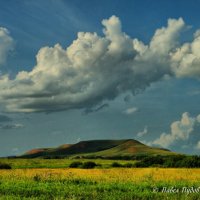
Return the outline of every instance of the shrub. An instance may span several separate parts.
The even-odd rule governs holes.
[[[76,161],[74,162],[73,162],[68,166],[71,168],[79,168],[84,164],[82,162]]]
[[[127,163],[123,165],[124,167],[129,168],[133,167],[134,165],[131,163]]]
[[[141,168],[145,167],[149,167],[149,165],[148,165],[142,161],[139,161],[135,163],[134,167],[138,168],[136,167],[140,168],[141,166]]]
[[[0,169],[12,169],[11,165],[10,165],[6,163],[0,163]]]
[[[113,162],[111,165],[111,167],[122,167],[122,165],[121,164],[117,162]]]
[[[84,162],[81,167],[85,169],[91,169],[97,166],[98,165],[94,162],[90,161],[86,162]]]

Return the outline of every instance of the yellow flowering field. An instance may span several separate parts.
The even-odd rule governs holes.
[[[182,169],[167,168],[169,169],[161,168],[121,168],[99,169],[79,169],[63,168],[59,169],[41,168],[34,169],[22,169],[0,170],[0,199],[46,199],[64,199],[91,200],[95,199],[99,200],[102,199],[109,200],[122,199],[126,200],[155,199],[187,199],[198,200],[200,195],[200,169]]]

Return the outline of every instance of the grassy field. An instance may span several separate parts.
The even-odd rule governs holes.
[[[0,170],[0,200],[19,199],[17,200],[34,199],[49,200],[53,199],[62,200],[70,199],[77,200],[138,200],[142,199],[145,200],[161,200],[169,199],[174,200],[178,199],[193,200],[200,200],[200,169],[183,169],[145,168],[108,168],[113,161],[109,160],[95,160],[96,163],[100,163],[107,168],[84,169],[74,169],[68,168],[69,164],[73,161],[65,159],[47,160],[38,159],[26,160],[5,159],[1,161],[10,163],[15,168],[10,170]],[[118,161],[122,164],[129,161]],[[26,163],[29,168],[25,169]]]
[[[89,161],[89,159],[38,159],[40,158],[34,159],[13,159],[1,158],[0,161],[0,163],[6,163],[12,166],[13,169],[21,169],[26,168],[24,169],[31,168],[67,168],[73,162],[78,161],[85,162]],[[103,168],[109,168],[113,162],[117,162],[123,165],[127,163],[135,163],[135,161],[117,160],[111,160],[97,159],[93,159],[90,161],[92,161],[102,166],[100,167]]]
[[[90,200],[95,199],[99,200],[108,199],[120,199],[128,200],[134,199],[138,200],[143,199],[188,199],[198,200],[200,195],[199,191],[200,183],[200,169],[159,169],[155,168],[137,169],[126,169],[122,168],[104,169],[68,169],[70,168],[62,169],[47,169],[24,169],[0,170],[0,199],[48,199],[86,199]],[[176,189],[175,193],[162,192],[165,187],[169,189],[173,187]],[[192,191],[192,186],[197,191],[195,192]],[[185,186],[187,189],[183,190]]]

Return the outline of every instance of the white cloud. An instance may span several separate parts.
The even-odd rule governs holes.
[[[171,133],[162,133],[159,138],[151,142],[149,142],[149,144],[154,145],[159,145],[163,147],[168,147],[172,144],[180,140],[181,140],[185,141],[189,139],[190,134],[193,132],[195,124],[200,123],[199,118],[200,118],[200,114],[196,117],[190,117],[188,113],[186,112],[182,114],[182,117],[180,121],[176,121],[171,124]]]
[[[132,108],[128,108],[122,112],[125,113],[126,115],[130,115],[138,111],[138,108],[134,107],[130,107]]]
[[[111,100],[115,98],[122,93],[129,92],[135,94],[144,89],[153,82],[160,80],[167,75],[174,75],[181,76],[180,70],[189,75],[197,75],[196,71],[200,70],[197,65],[196,67],[191,64],[191,70],[188,70],[190,65],[186,66],[181,64],[184,58],[186,53],[191,54],[198,57],[199,32],[196,33],[194,41],[187,48],[187,44],[180,46],[177,41],[180,33],[185,28],[185,24],[182,18],[178,19],[169,19],[167,26],[156,30],[148,46],[136,38],[132,38],[123,32],[121,23],[118,17],[113,16],[108,19],[102,21],[104,36],[100,37],[97,33],[79,32],[76,40],[66,49],[57,44],[53,47],[45,47],[41,48],[36,56],[36,65],[30,72],[26,71],[20,71],[13,80],[7,74],[0,76],[0,103],[4,106],[6,111],[15,112],[48,112],[69,109],[78,109],[82,108],[88,110],[95,106],[99,106],[106,101]]]
[[[76,143],[80,142],[81,140],[80,136],[78,139],[77,137]]]
[[[200,141],[198,141],[197,145],[194,147],[199,150],[200,150]]]
[[[200,116],[199,114],[196,118],[197,122],[200,123]]]
[[[176,75],[176,76],[181,77],[195,77],[199,78],[200,76],[200,50],[199,52],[200,46],[200,30],[197,30],[195,34],[194,35],[194,40],[190,43],[184,43],[181,47],[177,48],[175,52],[173,53],[171,53],[171,63],[172,69]]]
[[[142,137],[148,133],[148,130],[146,126],[143,131],[137,133],[137,137]]]
[[[0,65],[4,64],[8,55],[8,52],[12,50],[13,48],[13,44],[14,44],[13,40],[10,35],[9,32],[6,28],[0,27]]]
[[[156,31],[150,43],[150,48],[152,51],[165,56],[174,48],[178,45],[177,39],[182,29],[184,28],[185,24],[182,18],[177,19],[179,20],[171,19],[169,19],[168,22],[168,27],[163,27],[157,30]]]

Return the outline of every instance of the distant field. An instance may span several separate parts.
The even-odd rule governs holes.
[[[200,169],[171,169],[149,168],[129,168],[131,169],[123,168],[101,169],[71,169],[67,168],[63,169],[47,169],[22,169],[0,170],[0,199],[3,200],[15,199],[19,200],[24,199],[39,199],[48,200],[55,199],[60,200],[64,199],[83,200],[141,200],[139,199],[148,200],[169,199],[174,200],[183,199],[188,200],[198,200],[200,195]],[[165,187],[169,189],[173,187],[179,192],[171,193],[164,192]],[[191,188],[195,189],[195,193]]]
[[[85,162],[90,160],[88,159],[38,159],[40,158],[34,159],[13,159],[1,158],[0,161],[0,163],[7,163],[11,165],[13,169],[31,168],[67,168],[73,162],[78,161]],[[117,162],[123,165],[123,164],[130,163],[134,163],[137,161],[116,160],[112,160],[96,159],[92,159],[92,161],[102,166],[100,167],[103,168],[109,168],[113,162]]]

